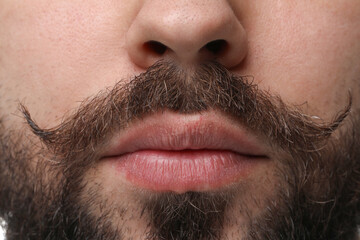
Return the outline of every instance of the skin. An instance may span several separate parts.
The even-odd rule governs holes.
[[[104,1],[90,0],[85,2],[69,0],[58,1],[40,0],[29,1],[11,0],[0,0],[0,108],[5,129],[26,129],[18,107],[19,101],[24,102],[39,126],[46,128],[56,126],[79,106],[81,101],[116,83],[120,80],[124,82],[144,71],[155,62],[163,58],[170,58],[185,66],[211,59],[217,60],[235,74],[254,75],[254,82],[261,88],[281,97],[286,103],[299,105],[304,112],[328,121],[348,103],[349,90],[353,98],[353,110],[360,109],[360,3],[356,0],[279,1],[197,0],[164,1],[160,0],[124,1]],[[108,178],[104,169],[100,165],[97,171],[90,172],[84,177],[105,184],[104,196],[118,186]],[[217,39],[223,39],[229,43],[229,51],[219,54],[199,50],[206,44]],[[159,56],[153,48],[144,48],[143,44],[152,40],[160,42],[171,49]],[[127,222],[129,227],[146,228],[144,222],[133,219]],[[257,173],[270,169],[275,166],[263,166]],[[121,185],[119,192],[128,193],[126,186]],[[253,180],[264,181],[261,177],[254,175]],[[130,203],[132,195],[124,198]],[[231,232],[230,226],[226,231]],[[116,201],[116,196],[111,200]]]

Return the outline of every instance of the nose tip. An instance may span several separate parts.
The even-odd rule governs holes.
[[[161,0],[156,0],[152,1],[146,1],[142,6],[138,14],[132,23],[127,34],[127,39],[126,46],[130,57],[135,64],[141,67],[146,68],[150,66],[159,60],[169,58],[185,63],[200,62],[208,60],[216,60],[228,68],[236,66],[244,59],[247,49],[247,40],[245,30],[227,2],[220,0],[170,0],[165,2]]]

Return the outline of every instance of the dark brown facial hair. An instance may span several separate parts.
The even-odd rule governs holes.
[[[296,107],[287,105],[278,97],[258,89],[250,77],[235,76],[217,62],[211,62],[185,69],[171,62],[159,62],[126,84],[119,82],[112,88],[84,101],[77,111],[66,119],[58,126],[51,129],[44,129],[37,125],[26,108],[21,104],[21,110],[33,133],[41,140],[41,144],[21,136],[21,132],[2,128],[1,134],[0,189],[0,214],[7,222],[7,235],[9,240],[15,239],[127,239],[123,229],[113,229],[108,219],[115,217],[110,204],[99,216],[90,215],[91,206],[100,201],[106,206],[106,201],[95,193],[102,188],[100,184],[87,193],[89,201],[79,203],[79,193],[84,193],[85,185],[83,176],[90,168],[95,167],[100,158],[99,151],[113,135],[127,128],[130,123],[160,111],[174,111],[180,114],[201,113],[211,109],[219,111],[264,139],[277,151],[286,153],[285,158],[273,159],[280,162],[277,174],[282,180],[282,184],[276,191],[276,198],[268,199],[260,217],[250,219],[246,239],[251,240],[260,239],[355,239],[358,222],[360,182],[359,119],[355,112],[347,118],[350,112],[351,102],[329,122],[319,122],[304,114]],[[144,214],[150,216],[148,239],[220,239],[223,235],[222,231],[226,208],[237,203],[231,192],[216,193],[192,192],[182,194],[166,193],[156,194],[141,200]],[[339,128],[340,140],[332,139],[331,134]],[[30,164],[35,158],[39,160],[35,168]],[[348,124],[338,128],[344,120]]]

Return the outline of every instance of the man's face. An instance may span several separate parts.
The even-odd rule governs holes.
[[[275,239],[355,239],[359,202],[360,163],[359,158],[360,88],[360,5],[357,0],[339,1],[288,1],[190,0],[98,1],[0,0],[0,111],[1,115],[0,214],[7,222],[9,239]]]

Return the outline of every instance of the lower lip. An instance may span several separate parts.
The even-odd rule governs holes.
[[[180,193],[191,191],[208,191],[223,187],[247,178],[251,171],[262,158],[260,157],[242,155],[231,151],[197,150],[170,151],[156,150],[143,150],[138,152],[129,153],[109,159],[115,167],[118,173],[125,176],[126,180],[138,187],[160,192],[168,191]]]

